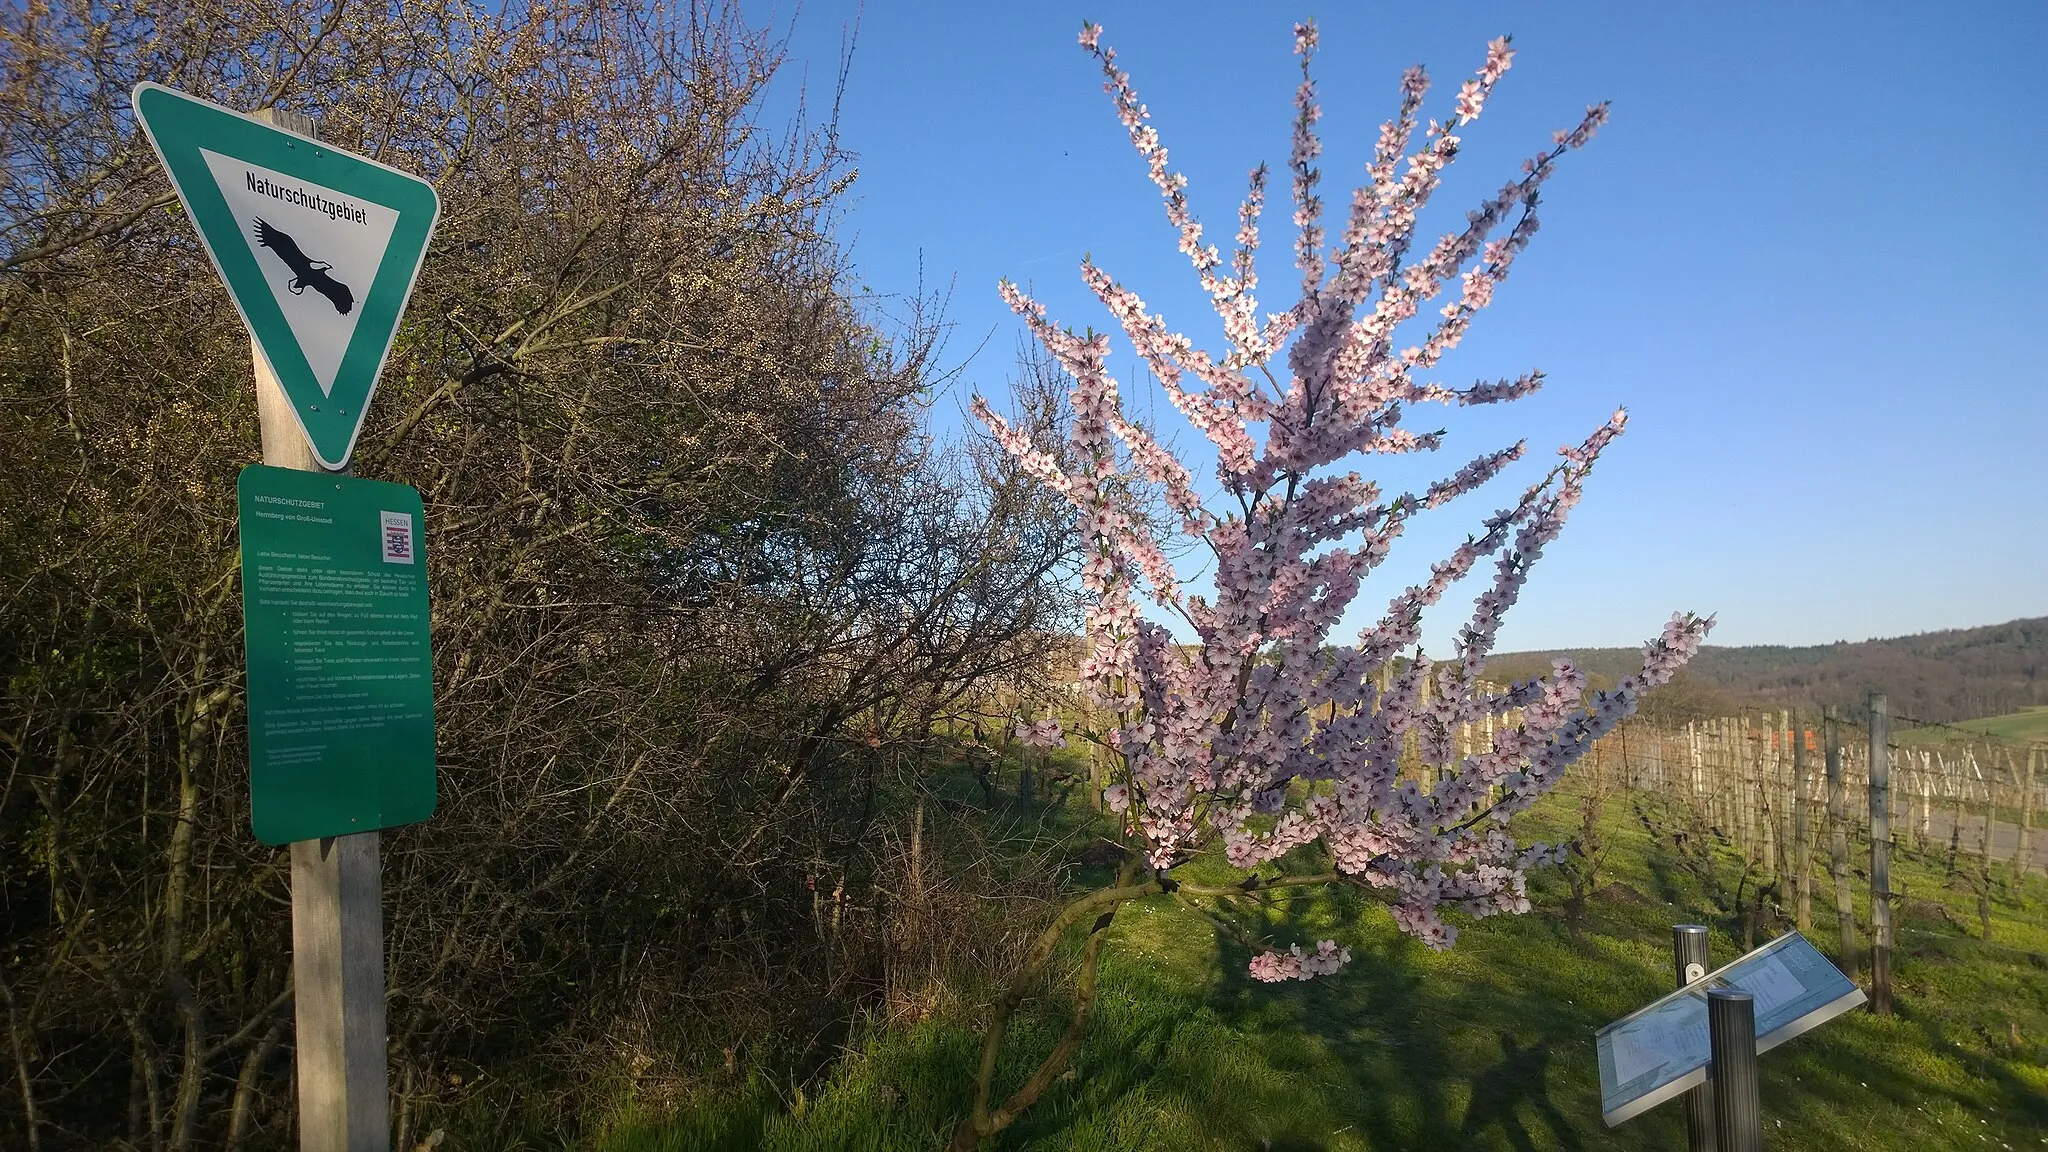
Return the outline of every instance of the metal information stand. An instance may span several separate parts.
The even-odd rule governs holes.
[[[1604,1122],[1611,1128],[1709,1081],[1711,1057],[1708,1002],[1710,991],[1726,989],[1749,993],[1754,1007],[1755,1052],[1764,1052],[1866,1002],[1865,994],[1795,930],[1600,1029],[1596,1034]]]

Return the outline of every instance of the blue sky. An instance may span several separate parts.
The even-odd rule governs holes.
[[[1452,385],[1543,368],[1550,383],[1537,397],[1492,411],[1416,412],[1409,424],[1450,431],[1433,473],[1526,435],[1533,450],[1518,471],[1413,528],[1352,610],[1361,625],[1570,443],[1626,404],[1631,430],[1603,459],[1571,524],[1538,566],[1501,636],[1503,649],[1640,643],[1677,608],[1719,614],[1716,644],[1825,643],[2048,615],[2048,409],[2042,367],[2048,353],[2048,90],[2037,57],[2048,36],[2048,4],[1355,4],[1321,10],[1265,4],[938,4],[809,0],[796,20],[788,82],[808,85],[813,106],[829,93],[844,38],[860,20],[839,126],[862,174],[838,228],[865,283],[885,298],[944,292],[958,386],[935,403],[935,429],[958,430],[969,390],[1003,394],[1021,329],[995,295],[1000,276],[1026,283],[1065,325],[1111,327],[1074,272],[1084,250],[1179,328],[1215,347],[1217,328],[1076,34],[1084,16],[1104,24],[1213,237],[1228,240],[1247,169],[1264,159],[1277,169],[1266,220],[1262,308],[1292,303],[1284,176],[1293,83],[1292,20],[1317,16],[1326,200],[1344,203],[1408,63],[1426,64],[1436,82],[1424,114],[1440,114],[1493,35],[1511,32],[1519,54],[1422,223],[1425,238],[1444,231],[1594,100],[1613,100],[1613,121],[1548,184],[1541,233],[1441,374]],[[1429,619],[1431,650],[1444,650],[1477,584]],[[1207,447],[1165,405],[1133,392],[1183,448]],[[1421,469],[1380,470],[1402,486],[1423,481]]]

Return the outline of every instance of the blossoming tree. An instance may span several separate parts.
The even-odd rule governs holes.
[[[1503,617],[1544,548],[1558,535],[1599,455],[1625,427],[1621,411],[1562,457],[1348,643],[1331,643],[1332,632],[1411,519],[1482,485],[1524,454],[1524,443],[1481,455],[1419,492],[1389,494],[1344,464],[1356,456],[1437,451],[1443,435],[1401,425],[1410,406],[1501,404],[1535,392],[1542,373],[1454,388],[1428,378],[1491,298],[1537,230],[1539,193],[1564,153],[1586,145],[1609,111],[1597,104],[1450,233],[1417,249],[1417,219],[1514,56],[1506,37],[1490,42],[1478,73],[1460,86],[1449,121],[1420,119],[1428,78],[1411,68],[1333,240],[1319,191],[1319,104],[1309,68],[1318,37],[1312,22],[1294,29],[1302,76],[1296,97],[1289,168],[1300,295],[1288,309],[1261,315],[1254,293],[1268,168],[1252,170],[1229,260],[1204,235],[1146,109],[1092,23],[1081,34],[1198,279],[1222,321],[1226,347],[1200,350],[1090,259],[1080,272],[1179,413],[1214,446],[1217,498],[1204,502],[1189,466],[1123,412],[1106,335],[1078,335],[1051,322],[1041,305],[1007,282],[1002,295],[1072,380],[1070,442],[1051,451],[976,399],[974,410],[1011,454],[1072,503],[1085,547],[1086,641],[1078,686],[1111,721],[1087,736],[1115,750],[1115,780],[1103,796],[1140,849],[1111,885],[1074,901],[1038,938],[986,1031],[972,1108],[953,1140],[962,1149],[1011,1124],[1068,1065],[1089,1017],[1103,933],[1119,903],[1157,893],[1242,899],[1279,886],[1352,885],[1382,891],[1400,928],[1439,949],[1456,938],[1447,908],[1476,916],[1527,911],[1524,870],[1554,858],[1558,848],[1517,845],[1508,824],[1696,651],[1713,621],[1681,613],[1645,646],[1641,670],[1601,692],[1565,660],[1550,675],[1494,691],[1480,677]],[[1048,1058],[1000,1106],[992,1106],[993,1075],[1007,1024],[1069,928],[1093,916],[1076,978],[1073,1021]],[[1494,575],[1443,661],[1420,651],[1421,614],[1486,560]],[[1329,940],[1256,955],[1249,974],[1260,980],[1306,979],[1339,970],[1350,954]],[[1210,887],[1175,880],[1173,866],[1215,850],[1245,875],[1239,883]],[[1168,556],[1191,542],[1212,561],[1213,596],[1189,592]],[[1503,718],[1491,746],[1460,756],[1452,733],[1485,716]],[[1135,511],[1127,495],[1139,479],[1161,496],[1166,532]],[[1020,726],[1022,740],[1050,746],[1067,738],[1055,720]],[[1449,292],[1418,341],[1401,347],[1396,332]],[[1311,875],[1275,863],[1295,851],[1320,862]],[[1175,617],[1195,641],[1178,643],[1160,617]]]

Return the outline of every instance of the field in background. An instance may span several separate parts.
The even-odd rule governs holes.
[[[1435,955],[1394,931],[1384,911],[1348,893],[1297,896],[1272,926],[1247,925],[1280,945],[1330,936],[1350,946],[1355,959],[1342,975],[1305,984],[1261,986],[1244,975],[1248,954],[1192,910],[1163,897],[1124,907],[1111,931],[1099,1007],[1077,1071],[992,1147],[1041,1150],[1224,1149],[1665,1149],[1683,1146],[1682,1118],[1670,1104],[1610,1132],[1600,1123],[1592,1031],[1668,989],[1670,924],[1692,920],[1712,925],[1715,964],[1736,956],[1741,928],[1728,894],[1740,891],[1743,862],[1731,843],[1717,837],[1706,854],[1684,849],[1688,813],[1658,794],[1611,790],[1594,823],[1607,850],[1576,924],[1566,920],[1567,878],[1554,870],[1534,877],[1535,913],[1466,923],[1456,949]],[[1761,1093],[1773,1149],[2048,1148],[2048,881],[2001,872],[1991,903],[1991,941],[1981,940],[1972,869],[1952,873],[1939,853],[1901,849],[1894,859],[1897,1017],[1851,1013],[1764,1056]],[[680,1152],[698,1149],[934,1149],[962,1111],[975,1038],[962,1019],[941,1015],[903,1028],[870,1027],[825,1074],[806,1084],[774,1083],[764,1077],[669,1116],[627,1110],[590,1152]],[[1565,840],[1583,827],[1582,792],[1564,791],[1517,823],[1525,838]],[[1834,893],[1822,868],[1809,938],[1834,955]],[[1098,828],[1078,804],[1047,813],[1046,830],[1083,846]],[[1033,1005],[1034,1061],[1063,1025],[1064,1001],[1055,995]],[[1852,886],[1859,922],[1868,918],[1864,876]],[[1856,835],[1854,859],[1867,865],[1868,844]],[[1076,887],[1103,877],[1078,869]]]
[[[1953,727],[1981,733],[2003,741],[2024,744],[2048,744],[2048,706],[2029,708],[2013,713],[1957,722]],[[1961,738],[1957,733],[1933,729],[1918,729],[1906,728],[1895,734],[1900,743],[1931,743],[1943,741],[1953,742]]]

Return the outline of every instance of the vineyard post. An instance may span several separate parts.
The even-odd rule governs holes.
[[[1701,734],[1704,742],[1702,753],[1702,776],[1701,803],[1705,822],[1709,827],[1717,826],[1716,809],[1721,786],[1720,775],[1718,721],[1703,721]]]
[[[1957,869],[1961,847],[1964,823],[1967,809],[1966,796],[1967,777],[1964,773],[1964,758],[1954,761],[1953,769],[1947,773],[1952,802],[1951,833],[1946,868],[1952,875]]]
[[[1867,770],[1862,781],[1856,779],[1856,769],[1867,756],[1867,747],[1851,747],[1845,744],[1843,750],[1845,779],[1852,792],[1858,790],[1867,792],[1868,779]],[[1860,832],[1869,834],[1868,805],[1851,803],[1848,807],[1848,817]]]
[[[1692,796],[1695,806],[1699,805],[1703,791],[1702,772],[1698,733],[1694,721],[1687,721],[1687,741],[1691,770]]]
[[[1740,830],[1741,846],[1745,862],[1754,865],[1756,858],[1755,791],[1748,716],[1741,716],[1736,721],[1734,751],[1737,806],[1737,820]]]
[[[1920,752],[1919,765],[1915,770],[1917,778],[1919,795],[1921,800],[1916,839],[1918,849],[1924,856],[1931,833],[1931,812],[1933,788],[1931,777],[1933,756],[1930,751],[1924,750]]]
[[[1719,733],[1716,721],[1704,721],[1700,728],[1701,780],[1700,802],[1707,824],[1716,824],[1715,811],[1719,800],[1722,784],[1720,777],[1719,750]]]
[[[1998,804],[1998,763],[1996,758],[1991,758],[1991,774],[1985,779],[1986,794],[1984,819],[1979,838],[1980,851],[1976,878],[1981,938],[1988,942],[1992,937],[1991,877],[1993,833]],[[1994,751],[2004,751],[1995,747],[1987,750],[1987,757]],[[2010,752],[2006,751],[2005,757],[2010,767]]]
[[[1495,734],[1494,713],[1489,709],[1483,717],[1484,735],[1484,747],[1491,749],[1495,747]]]
[[[1808,793],[1808,778],[1804,721],[1795,716],[1792,728],[1793,825],[1796,884],[1795,921],[1797,929],[1803,933],[1811,930],[1812,864],[1812,842]]]
[[[1734,799],[1739,795],[1739,759],[1736,752],[1735,723],[1732,717],[1717,719],[1718,736],[1717,747],[1719,753],[1717,766],[1720,778],[1716,782],[1716,796],[1728,838],[1738,852],[1742,852],[1742,832],[1739,809]]]
[[[1737,800],[1741,793],[1740,782],[1740,764],[1733,718],[1722,718],[1719,723],[1720,733],[1720,764],[1721,778],[1717,783],[1717,797],[1722,808],[1728,836],[1739,851],[1743,851],[1742,828]]]
[[[1831,872],[1837,907],[1840,962],[1844,974],[1853,981],[1858,978],[1859,964],[1857,953],[1856,925],[1850,881],[1845,808],[1846,794],[1843,757],[1836,709],[1829,707],[1824,714],[1825,763],[1828,786],[1828,818],[1832,849]]]
[[[1726,801],[1728,787],[1727,776],[1725,722],[1722,718],[1715,718],[1706,725],[1706,800],[1709,824],[1722,831],[1722,838],[1732,844],[1737,830],[1732,823],[1733,811]]]
[[[1988,864],[1991,856],[1992,832],[1997,810],[1999,771],[1998,756],[2005,751],[1994,745],[1987,745],[1987,760],[1990,770],[1987,776],[1982,765],[1973,765],[1976,774],[1984,786],[1985,818],[1979,833],[1980,859]]]
[[[1755,752],[1752,761],[1752,807],[1760,873],[1764,883],[1775,883],[1778,874],[1776,867],[1778,847],[1774,822],[1775,815],[1772,803],[1773,781],[1775,770],[1775,749],[1771,746],[1775,733],[1770,715],[1767,711],[1761,716],[1754,743]]]
[[[1773,865],[1775,846],[1770,814],[1768,777],[1770,770],[1768,760],[1771,725],[1769,714],[1765,713],[1751,739],[1745,741],[1745,749],[1750,751],[1748,761],[1750,775],[1749,786],[1752,839],[1760,873],[1765,883],[1775,879]]]
[[[1887,812],[1888,824],[1902,824],[1910,821],[1910,795],[1895,787],[1887,787]],[[1896,757],[1902,772],[1906,770],[1907,755],[1901,751]],[[1889,774],[1889,767],[1895,758],[1892,752],[1888,749],[1886,759]]]
[[[1777,844],[1776,863],[1782,883],[1789,885],[1795,881],[1795,853],[1792,811],[1796,806],[1796,785],[1791,780],[1793,756],[1790,744],[1792,737],[1791,713],[1782,709],[1779,714],[1779,736],[1770,790]]]
[[[1734,718],[1722,718],[1720,722],[1721,778],[1718,782],[1717,795],[1724,812],[1723,816],[1728,836],[1739,852],[1744,852],[1740,808],[1737,801],[1741,794],[1740,779],[1740,758],[1737,749],[1736,724]]]
[[[1777,734],[1766,713],[1763,727],[1759,734],[1755,793],[1761,843],[1760,854],[1760,867],[1766,884],[1777,883],[1783,874],[1781,863],[1784,851],[1777,824],[1780,806],[1777,802],[1778,750],[1774,745]]]
[[[2039,749],[2029,747],[2021,794],[2020,819],[2014,863],[2016,877],[2022,878],[2031,873],[2032,861],[2029,852],[2029,845],[2035,788],[2036,784],[2035,775],[2037,760],[2040,754]]]
[[[1870,697],[1869,744],[1869,797],[1871,857],[1870,872],[1872,960],[1872,1012],[1885,1017],[1892,1014],[1891,962],[1892,934],[1889,881],[1890,834],[1889,759],[1889,721],[1887,696],[1878,692]]]
[[[1914,797],[1920,772],[1914,751],[1903,748],[1896,754],[1893,785],[1895,824],[1895,839],[1902,849],[1912,840],[1914,817]]]
[[[1790,710],[1781,710],[1779,716],[1779,736],[1777,764],[1772,781],[1772,801],[1777,822],[1779,871],[1786,889],[1785,898],[1789,902],[1796,883],[1796,833],[1793,823],[1797,786],[1794,777],[1794,757],[1791,745],[1793,734]]]

